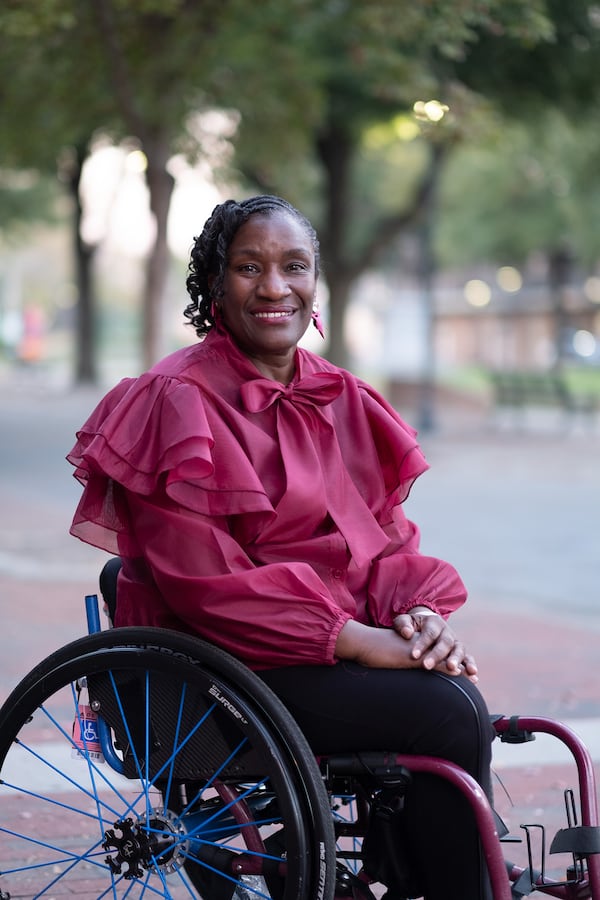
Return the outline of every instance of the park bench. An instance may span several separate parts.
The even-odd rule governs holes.
[[[577,416],[583,417],[588,421],[594,417],[600,406],[600,396],[574,392],[563,374],[556,371],[490,371],[489,376],[493,391],[494,411],[508,409],[517,416],[517,423],[522,424],[527,410],[535,408],[556,408],[570,418]]]

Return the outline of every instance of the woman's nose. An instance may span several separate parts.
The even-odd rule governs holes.
[[[273,269],[264,271],[259,283],[259,290],[262,295],[271,299],[281,299],[290,295],[290,289],[286,279],[280,271]]]

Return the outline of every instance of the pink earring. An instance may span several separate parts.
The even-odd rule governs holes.
[[[318,307],[314,307],[312,313],[312,321],[314,326],[317,330],[321,337],[324,339],[325,337],[322,319]]]

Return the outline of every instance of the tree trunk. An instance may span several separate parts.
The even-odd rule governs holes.
[[[155,223],[155,240],[146,261],[145,276],[142,303],[142,358],[144,369],[149,368],[166,353],[167,346],[164,334],[164,324],[163,307],[169,267],[169,254],[167,238],[167,227],[170,204],[175,181],[166,168],[169,156],[167,139],[160,138],[143,143],[148,162],[146,178],[150,196],[150,207]]]
[[[350,246],[352,179],[352,162],[357,142],[344,125],[338,125],[334,116],[322,133],[317,144],[318,155],[324,169],[326,206],[322,240],[325,275],[330,294],[330,327],[328,356],[332,362],[346,368],[350,365],[344,331],[346,312],[353,284],[360,275],[374,265],[382,250],[389,246],[403,232],[418,225],[422,225],[421,244],[422,251],[421,270],[426,314],[432,322],[431,303],[431,281],[433,274],[431,235],[435,213],[437,184],[447,148],[443,143],[431,142],[429,162],[417,186],[412,200],[406,208],[396,211],[374,223],[372,231],[362,247],[352,251]],[[433,331],[430,327],[428,340],[433,341]],[[426,383],[424,390],[427,396],[428,387]],[[425,374],[426,382],[431,372]],[[427,352],[434,353],[430,346]],[[426,395],[423,403],[429,402]]]
[[[352,365],[345,338],[345,325],[346,313],[350,297],[350,291],[351,285],[348,279],[342,277],[338,274],[334,279],[328,279],[330,309],[329,313],[328,358],[337,365],[347,369]]]
[[[76,384],[95,384],[98,378],[97,363],[96,328],[96,302],[93,277],[92,264],[96,246],[88,244],[83,240],[81,230],[83,212],[80,194],[80,185],[83,166],[88,155],[87,145],[82,144],[73,148],[73,154],[68,167],[65,171],[66,178],[73,205],[72,229],[75,261],[75,273],[77,292],[75,343],[75,367],[74,376]]]
[[[565,308],[564,299],[565,290],[570,278],[573,259],[570,251],[565,247],[557,247],[548,253],[548,276],[550,295],[554,325],[554,338],[555,358],[553,368],[561,369],[564,359],[564,349],[565,335],[568,324],[568,315]]]
[[[432,143],[430,147],[430,157],[425,179],[429,187],[422,197],[422,203],[418,233],[419,255],[419,274],[425,330],[424,362],[419,393],[418,428],[421,433],[433,431],[436,425],[435,398],[437,361],[436,356],[436,316],[434,286],[435,273],[437,267],[434,249],[434,229],[438,208],[438,195],[439,181],[444,155],[444,144]]]
[[[351,136],[331,122],[320,136],[317,147],[319,156],[325,173],[325,191],[326,205],[322,238],[324,265],[324,274],[329,290],[329,344],[327,356],[334,364],[347,368],[350,363],[344,333],[345,316],[350,293],[351,279],[346,257],[351,193],[351,161],[354,147]]]
[[[163,355],[165,348],[163,321],[163,305],[169,265],[169,256],[167,238],[167,226],[170,204],[175,181],[166,169],[170,155],[169,135],[166,131],[152,128],[140,113],[135,92],[135,83],[123,44],[114,4],[108,0],[96,0],[94,7],[98,15],[99,26],[105,39],[110,75],[120,110],[130,132],[140,141],[147,160],[146,180],[150,196],[150,207],[155,223],[155,239],[146,262],[142,304],[142,361],[144,368],[149,368]]]

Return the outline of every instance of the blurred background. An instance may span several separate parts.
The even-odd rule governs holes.
[[[424,550],[456,562],[472,594],[460,623],[481,664],[483,687],[495,711],[551,714],[575,722],[600,759],[600,701],[596,644],[600,630],[600,73],[600,4],[579,0],[286,0],[5,0],[0,7],[0,576],[1,637],[0,700],[33,662],[84,630],[81,596],[95,589],[103,555],[67,536],[78,492],[64,459],[80,426],[104,391],[121,377],[139,373],[169,351],[196,339],[183,324],[186,268],[192,243],[216,202],[265,192],[283,195],[310,217],[320,234],[323,265],[320,304],[328,336],[324,343],[311,328],[307,346],[371,381],[418,428],[433,469],[413,489],[407,512],[422,526]],[[562,784],[545,758],[545,788]]]
[[[282,194],[311,217],[321,236],[324,268],[321,303],[328,328],[328,344],[311,343],[333,361],[359,372],[382,388],[397,405],[412,407],[422,430],[435,427],[439,399],[460,401],[480,413],[488,404],[538,403],[594,409],[600,399],[600,206],[599,85],[600,5],[583,0],[400,2],[396,0],[275,0],[251,7],[245,0],[99,0],[90,5],[71,0],[8,1],[0,12],[0,112],[0,351],[3,367],[34,369],[72,384],[110,382],[123,373],[137,372],[194,336],[182,326],[185,272],[192,240],[217,201],[262,192]]]

